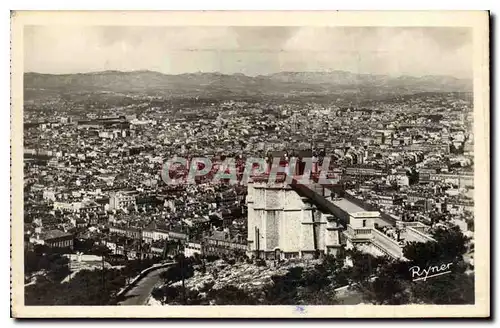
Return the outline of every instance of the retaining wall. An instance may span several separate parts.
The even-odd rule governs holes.
[[[150,267],[144,270],[138,275],[127,285],[120,290],[116,295],[118,297],[125,295],[126,293],[136,286],[138,282],[148,275],[150,273],[154,271],[162,268],[166,268],[173,265],[175,263],[173,262],[168,262],[170,263],[157,264]]]

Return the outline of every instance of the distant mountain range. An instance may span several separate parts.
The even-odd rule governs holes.
[[[324,72],[283,72],[252,77],[240,73],[229,75],[218,73],[191,73],[175,75],[170,75],[152,71],[134,71],[130,72],[110,71],[91,73],[67,74],[56,75],[52,74],[24,73],[24,87],[26,91],[66,93],[97,92],[106,91],[122,93],[153,93],[174,96],[212,96],[223,95],[227,97],[233,96],[285,95],[290,96],[356,93],[377,95],[384,94],[409,94],[421,92],[472,92],[472,80],[466,79],[459,79],[447,76],[428,76],[418,77],[408,76],[392,77],[387,75],[357,74],[341,70]]]

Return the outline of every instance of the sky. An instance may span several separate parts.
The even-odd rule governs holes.
[[[24,32],[24,71],[57,74],[94,72],[108,70],[130,71],[137,70],[150,70],[170,74],[201,72],[218,72],[226,74],[241,73],[251,76],[270,74],[283,71],[315,71],[346,70],[354,73],[421,76],[428,75],[446,75],[462,78],[472,78],[472,29],[453,27],[406,28],[398,27],[171,27],[153,26],[149,27],[129,26],[26,26]]]

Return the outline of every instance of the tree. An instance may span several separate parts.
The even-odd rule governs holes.
[[[393,305],[400,304],[407,304],[409,297],[407,290],[408,271],[406,262],[390,259],[386,257],[375,257],[369,254],[363,253],[357,250],[351,250],[349,254],[354,265],[346,272],[353,284],[353,288],[361,292],[363,299],[367,302],[374,304],[389,304]]]
[[[74,241],[74,251],[85,253],[90,253],[91,251],[94,247],[95,241],[92,239],[80,239],[76,238]]]
[[[129,260],[123,270],[123,274],[127,277],[133,277],[137,276],[140,272],[146,269],[159,262],[160,262],[161,258],[159,257],[154,257],[150,258],[146,258],[141,260],[139,259]]]
[[[407,175],[409,179],[409,184],[411,185],[415,184],[419,182],[419,175],[418,170],[417,172],[415,168],[411,168],[411,169],[408,173],[407,171]]]
[[[185,302],[181,304],[186,304],[188,295],[186,293],[185,283],[185,279],[191,278],[194,274],[193,260],[190,258],[185,258],[182,253],[175,257],[176,263],[160,275],[163,280],[168,284],[171,284],[178,281],[182,281],[182,286],[183,298]]]
[[[173,302],[179,298],[180,293],[180,289],[178,287],[174,287],[165,285],[160,288],[155,288],[152,292],[152,296],[163,304],[169,304]]]
[[[434,233],[434,237],[437,241],[439,245],[442,249],[442,258],[446,260],[455,261],[459,261],[463,260],[463,255],[467,250],[467,244],[470,239],[463,234],[458,226],[456,226],[449,228],[438,228]]]
[[[434,233],[434,239],[437,240],[424,243],[419,243],[413,242],[406,245],[403,250],[403,254],[409,261],[408,267],[417,266],[420,268],[425,268],[429,266],[434,266],[444,264],[453,263],[451,270],[457,272],[465,272],[465,266],[463,263],[463,255],[467,250],[468,237],[464,236],[458,227],[454,227],[450,228],[438,228]]]
[[[59,282],[64,278],[70,273],[69,266],[69,259],[61,254],[55,253],[44,253],[40,252],[40,249],[33,251],[27,251],[25,254],[25,275],[29,275],[35,272],[40,271],[44,271],[49,279],[55,281]]]
[[[332,269],[336,268],[336,265],[330,265],[324,261],[323,263],[317,265],[312,269],[303,273],[303,277],[300,283],[300,287],[298,289],[297,301],[302,304],[317,305],[330,305],[337,304],[335,297],[335,282],[334,278],[337,272],[332,270]]]
[[[308,271],[303,274],[302,283],[303,285],[308,287],[311,292],[317,292],[330,283],[329,274],[328,268],[323,263],[317,265],[311,270]]]
[[[301,267],[293,267],[283,276],[272,276],[273,284],[264,294],[264,303],[269,305],[298,304],[331,305],[339,303],[335,297],[336,277],[337,269],[341,267],[335,258],[327,256],[322,263],[317,265],[313,268],[305,270]]]
[[[408,267],[417,266],[421,269],[451,263],[449,268],[451,272],[443,275],[429,278],[429,279],[411,282],[410,287],[412,301],[417,303],[434,304],[474,304],[474,275],[465,273],[467,266],[463,259],[463,255],[467,250],[468,237],[464,236],[458,227],[451,228],[439,228],[434,233],[435,242],[419,243],[413,243],[406,246],[403,250],[405,257],[409,259]]]
[[[349,284],[349,275],[350,269],[345,268],[346,253],[344,249],[341,249],[339,253],[335,256],[329,255],[325,256],[321,265],[325,267],[328,277],[332,282],[335,288],[343,286]]]
[[[201,265],[203,261],[202,260],[199,253],[194,253],[193,260],[194,264],[199,265],[200,263]]]
[[[220,259],[220,257],[216,255],[207,255],[206,257],[206,261],[208,262],[212,262],[216,261]]]
[[[153,297],[158,300],[163,304],[169,304],[176,305],[180,304],[185,305],[201,305],[208,304],[208,301],[200,295],[198,291],[189,289],[185,291],[179,286],[164,286],[161,288],[155,288],[152,292]]]
[[[89,253],[95,255],[105,257],[111,254],[112,252],[107,246],[99,244],[95,245],[94,244]]]
[[[302,277],[303,268],[299,267],[292,267],[286,275],[282,276],[272,276],[273,284],[265,293],[265,303],[271,305],[297,304],[297,289],[300,285]]]
[[[474,286],[474,274],[469,275],[464,273],[453,272],[453,273],[431,278],[426,281],[419,281],[411,283],[411,293],[415,302],[417,303],[430,304],[474,304],[475,297]]]
[[[213,301],[217,305],[255,305],[259,303],[255,298],[245,291],[233,285],[227,285],[222,288],[217,290],[211,289],[208,293],[208,298]]]
[[[69,263],[69,259],[66,257],[62,256],[58,254],[52,254],[54,255],[49,255],[49,270],[51,278],[55,281],[60,281],[62,280],[70,274]]]
[[[395,261],[381,263],[376,277],[371,281],[366,284],[368,292],[364,294],[364,299],[374,304],[385,305],[399,305],[408,303],[409,297],[407,290],[408,288],[407,281],[402,278],[407,273],[405,272],[406,266],[403,262]]]
[[[86,270],[79,271],[70,281],[63,283],[51,281],[47,279],[41,279],[36,284],[25,287],[25,305],[106,305],[113,304],[114,296],[123,285],[124,280],[120,270],[113,269],[104,271],[105,278],[109,283],[105,292],[99,283],[102,277],[102,270],[96,270],[92,271]]]
[[[408,267],[416,266],[424,268],[434,263],[439,260],[442,255],[442,250],[437,242],[429,242],[425,243],[417,242],[409,242],[403,249],[403,253],[404,257],[410,261],[411,265]]]
[[[351,281],[355,284],[361,285],[367,282],[376,272],[378,268],[385,259],[375,257],[370,254],[363,253],[356,249],[349,251],[349,255],[352,261],[353,265],[351,269],[349,274]]]

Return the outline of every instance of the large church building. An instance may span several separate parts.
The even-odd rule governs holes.
[[[302,197],[289,185],[284,182],[269,183],[265,180],[261,181],[257,180],[249,183],[247,199],[248,213],[248,255],[265,259],[314,258],[316,253],[331,254],[336,254],[341,246],[340,233],[342,226],[338,225],[337,221],[332,215],[321,212],[306,197]]]

